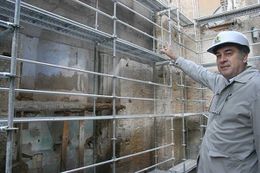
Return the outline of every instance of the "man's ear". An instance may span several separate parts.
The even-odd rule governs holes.
[[[243,58],[243,62],[246,63],[247,63],[248,59],[248,54],[246,54]]]

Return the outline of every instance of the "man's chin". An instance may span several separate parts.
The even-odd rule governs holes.
[[[232,78],[230,74],[225,71],[223,72],[219,72],[227,79],[228,79]]]

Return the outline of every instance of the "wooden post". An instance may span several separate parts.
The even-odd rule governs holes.
[[[85,121],[81,120],[83,121],[79,121],[79,148],[78,152],[79,152],[78,156],[80,157],[78,157],[79,161],[78,159],[79,163],[79,167],[80,167],[84,166],[84,147],[85,139],[84,141],[85,133],[84,129],[85,125]],[[85,171],[80,171],[80,173],[81,173]]]
[[[62,141],[61,162],[61,168],[60,166],[61,171],[62,171],[66,170],[67,166],[65,165],[67,165],[66,160],[67,162],[67,148],[69,140],[69,126],[68,121],[64,121],[63,130]]]

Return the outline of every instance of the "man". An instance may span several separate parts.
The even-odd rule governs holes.
[[[197,167],[198,173],[260,173],[260,85],[260,74],[258,70],[252,67],[247,66],[248,55],[250,51],[248,39],[242,34],[235,31],[224,31],[219,33],[213,42],[213,44],[207,51],[216,55],[216,62],[220,74],[211,72],[205,68],[181,57],[177,57],[170,47],[165,47],[160,51],[172,59],[177,67],[181,69],[188,75],[196,81],[204,85],[213,91],[214,95],[209,110],[209,117],[207,127],[201,146],[199,157],[199,162]]]

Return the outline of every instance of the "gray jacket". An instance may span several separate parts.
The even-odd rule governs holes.
[[[207,69],[190,61],[180,57],[175,63],[179,68],[196,81],[204,85],[213,91],[214,95],[209,110],[209,117],[206,132],[201,145],[200,154],[200,158],[198,168],[198,173],[260,173],[260,152],[260,74],[258,70],[252,67],[249,67],[241,73],[233,78],[232,82],[228,82],[222,75],[208,71]]]

